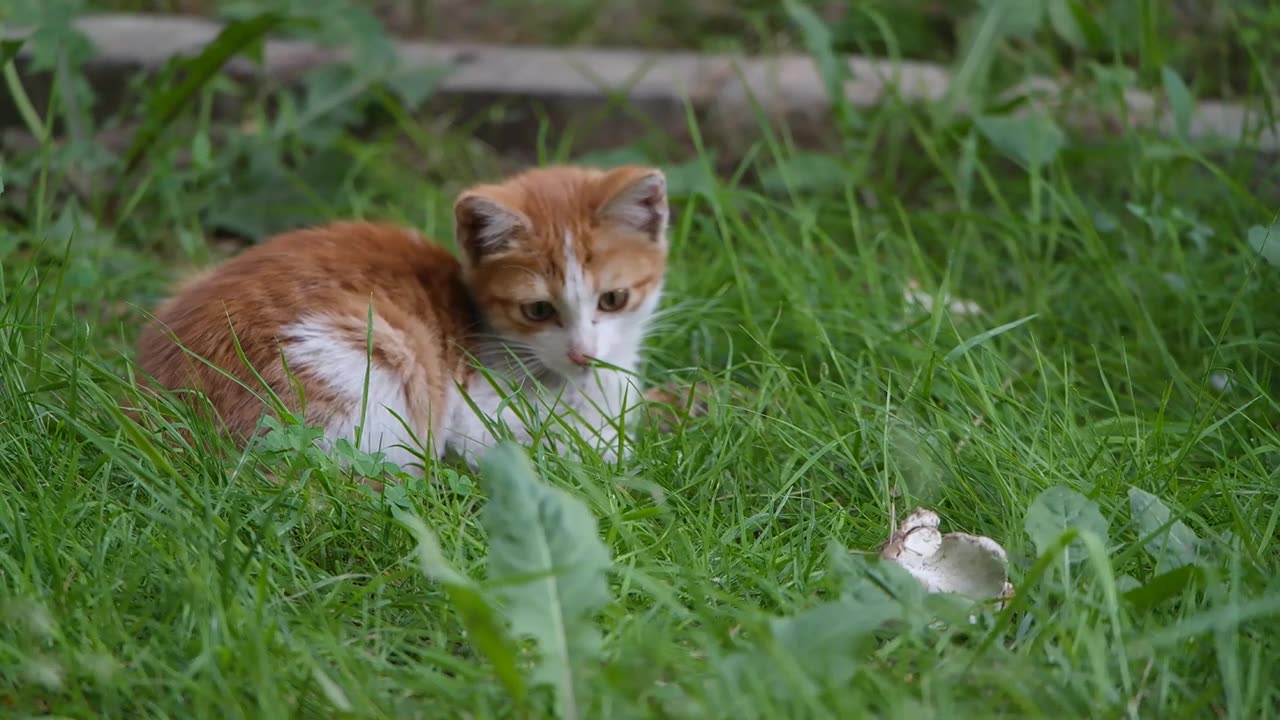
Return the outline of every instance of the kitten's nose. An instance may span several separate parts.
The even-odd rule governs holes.
[[[588,365],[591,361],[589,357],[584,353],[576,349],[572,349],[568,351],[567,355],[571,362],[577,365],[582,366]]]

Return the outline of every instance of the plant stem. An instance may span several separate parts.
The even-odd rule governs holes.
[[[3,71],[5,83],[19,113],[31,132],[36,138],[39,143],[43,145],[48,140],[48,130],[40,118],[29,98],[18,74],[14,60],[6,61]]]

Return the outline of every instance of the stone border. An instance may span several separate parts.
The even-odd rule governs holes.
[[[500,101],[508,111],[477,124],[477,136],[504,152],[530,151],[541,121],[558,130],[574,132],[574,146],[578,151],[612,149],[658,132],[687,148],[692,142],[688,126],[690,112],[698,121],[700,133],[714,149],[732,155],[759,136],[760,113],[775,127],[784,127],[799,147],[817,147],[833,137],[829,98],[814,62],[804,55],[747,58],[725,55],[589,49],[560,49],[394,42],[404,67],[434,71],[449,69],[424,110],[432,114],[446,112],[478,117]],[[99,92],[101,110],[108,111],[123,101],[125,83],[137,72],[158,69],[175,56],[197,52],[217,35],[223,25],[203,18],[126,14],[82,16],[76,24],[99,51],[85,73]],[[1020,89],[1063,125],[1091,136],[1112,135],[1129,126],[1173,134],[1173,121],[1152,94],[1126,92],[1127,117],[1102,111],[1051,81],[1037,78]],[[909,61],[898,62],[849,57],[850,78],[843,89],[852,107],[867,109],[894,98],[909,104],[943,100],[950,86],[951,72],[939,65]],[[226,71],[241,81],[291,86],[310,69],[346,60],[346,52],[304,41],[270,40],[261,66],[237,57]],[[1189,126],[1192,139],[1233,143],[1247,134],[1262,151],[1280,148],[1280,127],[1258,128],[1262,120],[1240,105],[1201,100]],[[47,101],[49,78],[25,74],[29,92],[37,102]],[[0,127],[14,124],[16,116],[6,93],[0,93]]]

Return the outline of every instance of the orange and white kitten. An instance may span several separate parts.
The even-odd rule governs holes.
[[[668,205],[664,174],[655,168],[628,166],[607,171],[575,167],[540,168],[466,190],[455,200],[455,235],[461,259],[400,226],[345,221],[275,236],[189,281],[159,307],[140,338],[139,368],[163,388],[202,391],[229,431],[243,440],[257,432],[265,410],[263,383],[293,411],[323,430],[326,444],[359,438],[362,449],[385,452],[388,460],[407,468],[422,456],[439,458],[455,452],[474,466],[479,452],[495,443],[494,421],[528,444],[559,417],[610,461],[627,454],[628,437],[641,396],[635,374],[641,361],[641,346],[663,290],[668,252]]]

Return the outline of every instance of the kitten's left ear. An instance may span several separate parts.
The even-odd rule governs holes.
[[[646,234],[656,242],[665,243],[669,212],[666,181],[663,172],[656,168],[625,166],[609,172],[601,181],[601,188],[604,199],[597,213],[597,219],[601,224],[618,226]]]

